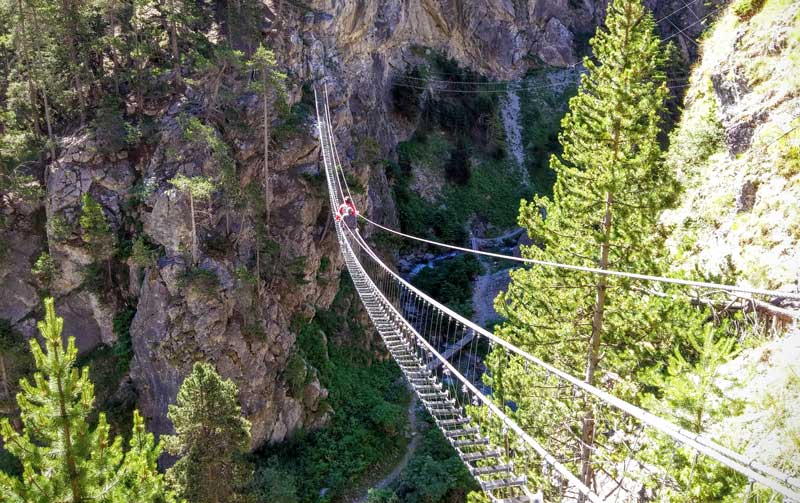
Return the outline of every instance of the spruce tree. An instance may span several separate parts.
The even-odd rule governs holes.
[[[185,498],[190,503],[232,503],[249,501],[246,488],[252,476],[252,468],[243,456],[248,452],[250,437],[250,423],[242,415],[237,396],[239,390],[231,380],[222,379],[211,364],[198,362],[183,383],[178,393],[176,405],[170,405],[168,415],[177,433],[164,439],[170,453],[181,457],[166,474],[181,498]]]
[[[658,223],[659,213],[675,202],[678,188],[675,176],[661,162],[659,128],[667,94],[664,71],[665,53],[654,31],[654,19],[638,0],[614,0],[609,6],[605,25],[592,39],[593,58],[584,58],[585,70],[577,95],[571,99],[560,137],[563,153],[549,162],[557,177],[552,198],[538,197],[521,205],[519,220],[535,244],[522,249],[524,257],[570,264],[656,274],[664,269],[663,232]],[[617,383],[620,392],[632,390],[625,378],[660,360],[680,329],[694,330],[703,320],[686,308],[656,296],[649,297],[634,288],[646,289],[651,285],[634,285],[631,281],[553,268],[536,266],[512,271],[510,287],[495,300],[496,311],[509,320],[499,329],[499,336],[594,385],[601,382]],[[590,404],[567,396],[547,395],[546,375],[529,374],[519,365],[510,364],[499,351],[488,357],[495,393],[520,405],[517,418],[546,439],[561,439],[559,446],[564,458],[580,458],[579,471],[587,486],[593,482],[591,455],[595,440],[595,413]],[[562,422],[578,426],[577,435],[556,429]]]
[[[14,503],[81,503],[86,502],[121,503],[130,501],[145,502],[172,502],[175,497],[166,489],[163,478],[157,471],[156,464],[161,448],[145,430],[142,418],[135,411],[133,431],[128,451],[124,452],[121,437],[111,438],[105,415],[101,413],[94,428],[89,425],[88,419],[94,403],[94,390],[86,367],[80,371],[74,367],[77,351],[74,338],[70,336],[65,349],[61,335],[64,321],[55,315],[53,298],[45,299],[45,319],[38,324],[44,347],[34,337],[30,343],[37,371],[32,384],[26,379],[21,380],[22,391],[17,396],[23,427],[21,432],[16,431],[6,417],[0,421],[0,429],[6,449],[21,462],[23,469],[22,480],[0,473],[0,500]]]
[[[109,224],[106,219],[100,204],[87,193],[82,196],[82,213],[79,221],[82,233],[82,239],[87,247],[89,253],[95,261],[106,261],[109,281],[111,278],[111,259],[115,252],[116,239]]]

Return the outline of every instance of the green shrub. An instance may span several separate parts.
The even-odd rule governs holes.
[[[104,155],[114,154],[136,143],[140,139],[141,134],[137,127],[127,122],[123,116],[122,105],[120,101],[112,98],[107,100],[98,108],[94,119],[91,124],[95,137],[95,141],[98,152]]]
[[[49,237],[56,241],[63,241],[67,239],[73,231],[73,227],[69,225],[65,218],[59,215],[55,215],[47,220],[47,230]]]
[[[107,278],[106,271],[102,265],[97,263],[93,263],[84,267],[83,271],[83,277],[82,286],[91,292],[100,295],[107,291]]]
[[[783,151],[781,153],[780,159],[778,163],[778,173],[785,178],[789,179],[800,174],[800,146],[795,145],[787,148]]]
[[[330,364],[326,334],[316,320],[309,323],[304,322],[299,330],[295,330],[297,334],[297,345],[305,360],[320,372],[326,375],[330,372]]]
[[[327,256],[322,256],[320,260],[318,271],[319,274],[324,274],[328,272],[330,268],[330,263],[331,265],[330,258]]]
[[[321,384],[329,390],[329,397],[321,410],[333,411],[329,425],[314,432],[301,432],[283,444],[268,446],[256,455],[260,466],[280,466],[286,477],[292,476],[296,483],[298,501],[336,502],[367,478],[371,479],[382,470],[389,471],[404,450],[407,441],[403,435],[388,436],[384,427],[404,431],[406,414],[396,412],[406,410],[410,397],[401,380],[400,370],[393,361],[374,362],[374,356],[371,351],[353,346],[352,338],[361,337],[362,329],[356,318],[355,291],[345,272],[342,276],[341,287],[329,310],[318,310],[311,321],[300,316],[293,317],[291,328],[298,336],[299,354],[306,358],[306,365],[314,361]],[[348,346],[328,345],[327,364],[318,363],[325,358],[321,344],[323,332],[330,340],[339,330],[348,332]],[[319,493],[325,487],[328,493],[322,498]]]
[[[667,154],[668,163],[678,168],[683,168],[701,165],[707,161],[711,155],[723,148],[725,131],[716,114],[716,109],[712,102],[704,114],[690,118],[670,136],[670,147]]]
[[[483,269],[479,261],[472,255],[462,255],[453,258],[439,261],[431,267],[424,268],[413,278],[412,283],[428,294],[464,316],[469,317],[473,314],[472,301],[472,281],[482,273]]]
[[[381,149],[380,145],[376,139],[370,136],[366,136],[359,139],[356,145],[356,158],[357,162],[364,164],[368,166],[373,166],[381,160]]]
[[[368,492],[367,503],[401,503],[397,496],[392,490],[388,489],[370,489]]]
[[[356,194],[362,194],[366,193],[366,189],[361,183],[359,179],[352,173],[348,171],[349,172],[345,172],[345,180],[349,189],[351,193]]]
[[[135,397],[130,394],[117,394],[127,369],[125,365],[121,364],[116,356],[117,346],[100,345],[91,351],[78,357],[75,367],[79,368],[88,367],[91,381],[94,385],[97,405],[90,418],[92,424],[96,423],[99,413],[105,413],[113,433],[128,435],[131,430],[132,422],[132,414],[135,407]]]
[[[300,500],[297,495],[297,485],[294,477],[289,471],[282,469],[277,466],[278,462],[276,458],[272,458],[266,465],[258,468],[254,474],[253,485],[253,493],[258,503],[299,503]]]
[[[325,178],[323,174],[320,172],[318,173],[303,173],[301,176],[310,186],[314,191],[318,193],[323,190],[327,190],[327,186]]]
[[[155,265],[156,259],[156,251],[150,244],[146,238],[142,236],[138,236],[132,243],[130,256],[134,263],[140,267],[149,267]]]
[[[128,206],[134,207],[147,201],[156,191],[158,187],[155,178],[147,178],[136,183],[129,191],[129,198],[127,202]]]
[[[263,324],[258,320],[253,320],[246,323],[242,326],[242,332],[244,335],[254,339],[263,340],[267,340],[267,334]]]
[[[282,122],[273,130],[271,137],[273,142],[280,144],[287,142],[292,137],[302,133],[307,122],[312,113],[312,106],[302,100],[288,108],[284,107],[285,111],[281,113]]]
[[[458,142],[455,149],[450,154],[450,156],[444,167],[445,171],[445,175],[448,181],[457,185],[466,185],[470,178],[471,171],[470,168],[470,158],[466,141],[461,137]]]
[[[235,278],[241,283],[253,286],[257,283],[257,277],[246,267],[242,265],[236,267],[234,274]]]
[[[292,280],[296,285],[305,284],[309,282],[306,278],[306,271],[305,271],[307,260],[307,256],[297,256],[292,259],[286,267],[286,271],[289,279]]]
[[[301,394],[307,382],[309,374],[305,361],[299,353],[294,352],[288,361],[284,373],[286,383],[288,384],[291,395],[295,397],[301,397]]]
[[[58,269],[52,257],[46,252],[42,252],[32,267],[31,272],[36,278],[45,288],[49,288],[50,285]]]
[[[407,81],[403,80],[396,83],[391,87],[391,98],[394,111],[403,117],[414,122],[420,112],[420,97],[422,93],[422,89],[417,89],[417,87],[424,87],[424,85],[414,86],[400,85]],[[406,76],[415,79],[421,78],[422,74],[419,68],[415,67],[406,73]]]
[[[390,437],[399,434],[405,423],[405,410],[400,406],[391,402],[382,401],[374,406],[370,413],[370,419],[372,423]]]
[[[189,288],[198,293],[208,293],[216,290],[219,285],[219,279],[214,271],[198,267],[188,269],[178,277],[178,283],[179,287],[184,288]]]
[[[738,18],[743,21],[747,21],[759,12],[764,5],[766,0],[738,0],[733,6],[733,11]]]
[[[0,361],[10,393],[6,396],[3,389],[0,393],[0,410],[7,411],[17,410],[17,405],[15,398],[20,378],[29,376],[33,369],[33,358],[28,345],[21,333],[16,330],[9,320],[0,318]],[[0,470],[3,464],[2,456],[0,456]]]
[[[432,419],[428,416],[429,427],[423,435],[420,443],[414,455],[401,474],[400,479],[396,492],[401,502],[406,503],[443,503],[449,501],[462,501],[468,491],[478,489],[477,483],[473,479],[455,451],[442,434],[432,423]]]
[[[212,232],[205,238],[203,242],[206,253],[210,256],[220,258],[224,258],[229,250],[233,249],[235,236],[233,234],[227,235],[223,232]]]

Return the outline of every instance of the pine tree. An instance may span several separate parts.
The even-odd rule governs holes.
[[[262,95],[263,160],[264,203],[267,225],[269,226],[271,199],[271,190],[269,180],[270,125],[272,118],[272,104],[276,98],[281,99],[285,93],[285,87],[286,74],[277,70],[277,60],[273,51],[263,46],[258,47],[250,61],[250,68],[259,73],[259,79],[254,82],[253,89]]]
[[[0,499],[13,503],[79,503],[94,501],[106,503],[141,502],[173,502],[175,497],[166,489],[163,478],[157,471],[156,460],[162,449],[145,430],[142,418],[135,411],[133,432],[128,451],[124,453],[121,437],[109,438],[109,427],[104,414],[100,414],[94,429],[87,423],[94,403],[94,390],[86,368],[79,372],[74,366],[77,356],[74,336],[70,336],[65,349],[61,336],[64,321],[55,314],[53,298],[45,299],[45,319],[37,324],[44,342],[44,348],[34,337],[30,343],[37,371],[32,384],[23,378],[17,399],[21,412],[23,432],[16,432],[7,418],[0,420],[0,429],[6,449],[20,460],[23,467],[22,480],[0,473]]]
[[[201,176],[188,177],[184,175],[180,174],[170,180],[170,183],[180,191],[188,195],[190,204],[191,247],[192,263],[196,265],[199,259],[199,244],[197,232],[197,223],[195,201],[200,201],[209,199],[214,192],[216,188],[214,184],[209,178]]]
[[[570,100],[569,111],[562,122],[562,156],[552,156],[550,164],[557,176],[552,199],[543,196],[521,204],[519,223],[526,228],[535,245],[523,248],[524,257],[609,269],[659,274],[665,266],[662,230],[657,223],[660,212],[676,201],[677,180],[661,161],[659,127],[667,92],[662,67],[666,59],[654,30],[654,19],[638,0],[616,0],[609,5],[606,22],[591,41],[594,57],[583,60],[588,72],[583,76],[577,95]],[[494,301],[497,312],[509,319],[498,332],[503,338],[593,384],[612,375],[623,389],[626,384],[615,376],[630,376],[659,360],[679,332],[678,326],[694,331],[703,320],[686,308],[631,290],[642,287],[626,280],[547,267],[513,270],[511,285]],[[542,401],[517,417],[545,438],[562,438],[565,458],[579,456],[581,477],[588,486],[593,481],[591,454],[595,439],[595,416],[590,404],[558,397],[548,403],[542,376],[534,377],[496,353],[489,358],[494,387],[506,394],[505,399],[527,403],[536,395]],[[558,417],[571,424],[582,424],[578,439],[542,426],[559,423]]]
[[[51,31],[44,28],[42,19],[45,15],[46,10],[44,6],[27,0],[15,0],[2,4],[0,14],[10,20],[9,27],[14,29],[9,34],[13,49],[17,56],[10,61],[7,75],[8,85],[4,105],[10,110],[15,111],[17,126],[23,131],[31,131],[38,145],[40,142],[41,118],[39,114],[40,103],[43,112],[47,135],[47,145],[52,161],[56,159],[56,145],[54,127],[55,117],[52,109],[51,96],[61,91],[63,82],[49,71],[54,55]],[[26,92],[13,92],[17,83],[24,86]]]
[[[225,207],[226,235],[230,235],[230,215],[237,207],[241,207],[244,200],[244,195],[240,185],[236,164],[230,147],[213,127],[204,123],[197,116],[186,119],[182,119],[184,139],[191,144],[193,148],[204,153],[209,159],[208,167],[219,173],[219,187],[223,193],[222,202]],[[195,187],[196,193],[199,187]]]
[[[105,260],[107,265],[108,279],[111,280],[111,260],[115,252],[116,239],[106,219],[100,204],[87,193],[82,196],[82,213],[79,221],[82,232],[82,240],[86,245],[90,255],[96,261],[100,261]]]
[[[153,64],[154,60],[160,60],[161,52],[158,41],[163,30],[161,20],[155,15],[157,2],[153,0],[131,0],[130,29],[127,33],[126,47],[128,51],[130,59],[132,86],[135,91],[135,99],[137,115],[141,116],[144,111],[146,97],[151,89],[157,85],[157,77],[159,69]]]
[[[167,475],[181,498],[185,498],[190,503],[232,503],[249,501],[245,489],[252,476],[252,467],[244,458],[250,443],[250,424],[242,415],[237,396],[238,392],[236,385],[230,380],[222,379],[211,364],[198,362],[183,383],[178,393],[176,405],[170,405],[168,415],[175,428],[176,434],[165,438],[167,448],[171,454],[182,457],[168,470]]]
[[[177,90],[183,85],[181,57],[178,40],[179,34],[179,29],[184,13],[181,7],[184,6],[184,2],[177,0],[168,0],[165,4],[166,10],[166,23],[168,28],[170,49],[173,61],[174,68],[173,73],[173,82]]]
[[[719,385],[718,370],[721,365],[735,357],[737,353],[735,339],[722,335],[726,330],[725,323],[718,329],[709,324],[703,330],[687,335],[687,347],[683,349],[676,347],[667,360],[666,375],[656,368],[645,378],[652,388],[659,390],[658,394],[646,393],[642,404],[648,409],[670,420],[675,424],[693,433],[707,433],[709,425],[717,424],[725,418],[741,414],[745,405],[743,401],[726,397]],[[661,497],[665,501],[683,502],[688,501],[743,501],[739,492],[746,482],[746,478],[689,448],[677,446],[670,438],[654,434],[646,449],[645,458],[655,464],[665,465],[670,477],[675,483],[666,485]]]

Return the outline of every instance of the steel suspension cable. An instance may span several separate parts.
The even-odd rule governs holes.
[[[431,245],[463,252],[522,263],[570,270],[608,276],[622,277],[626,278],[677,285],[716,289],[737,293],[745,293],[800,300],[800,293],[788,292],[779,290],[763,289],[744,286],[723,284],[657,276],[584,266],[573,265],[550,261],[526,258],[483,251],[439,242],[407,234],[397,230],[379,224],[361,214],[358,216],[368,223],[380,229],[402,237]]]

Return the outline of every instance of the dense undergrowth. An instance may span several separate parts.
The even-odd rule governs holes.
[[[472,299],[472,281],[483,272],[483,268],[479,261],[473,255],[463,255],[441,261],[430,267],[423,268],[413,279],[413,284],[450,308],[468,318],[473,314]]]
[[[329,310],[318,309],[312,320],[296,319],[293,326],[298,335],[298,352],[294,357],[303,367],[286,380],[306,379],[313,373],[329,391],[327,405],[332,411],[330,425],[317,431],[303,431],[282,444],[266,447],[257,453],[256,492],[271,502],[338,501],[361,481],[365,481],[383,468],[388,470],[406,448],[407,410],[410,395],[402,379],[399,367],[390,360],[376,361],[372,351],[360,345],[366,343],[367,335],[358,321],[353,287],[346,273],[342,278],[342,287]],[[343,332],[348,334],[348,341],[341,340]]]
[[[421,440],[411,459],[398,478],[389,488],[369,491],[368,503],[438,503],[464,501],[468,493],[479,489],[477,484],[446,439],[434,424],[431,416],[426,413],[418,420],[424,422]]]

